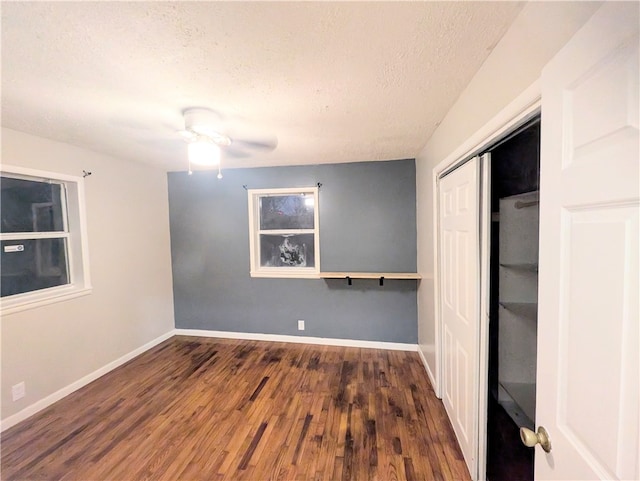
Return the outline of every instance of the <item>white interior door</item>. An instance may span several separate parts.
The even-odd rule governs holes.
[[[439,197],[440,303],[442,328],[443,390],[443,401],[470,472],[475,478],[477,471],[478,423],[479,293],[479,161],[477,156],[440,179],[439,186]]]
[[[605,3],[543,71],[542,82],[539,306],[536,423],[548,431],[552,449],[548,454],[536,447],[535,479],[639,479],[639,313],[638,309],[639,245],[638,25],[639,21],[638,3]]]

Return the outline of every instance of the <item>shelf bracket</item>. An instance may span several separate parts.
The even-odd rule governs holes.
[[[353,285],[352,284],[352,280],[350,276],[346,276],[346,279],[349,286]]]
[[[379,279],[379,285],[382,286],[384,285],[384,276],[381,276]]]

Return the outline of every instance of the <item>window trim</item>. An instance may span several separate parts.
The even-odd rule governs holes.
[[[260,278],[320,278],[320,239],[318,186],[310,187],[263,189],[248,189],[249,223],[250,249],[250,276]],[[268,231],[276,236],[284,232],[294,234],[299,233],[314,234],[314,267],[266,267],[260,266],[260,234],[265,232],[259,228],[259,198],[269,196],[284,196],[293,194],[312,194],[314,198],[314,229],[283,229]]]
[[[13,313],[90,294],[92,290],[90,275],[86,212],[86,202],[83,177],[63,174],[3,164],[0,169],[0,174],[9,177],[28,180],[52,181],[62,184],[66,192],[64,203],[66,210],[64,217],[66,231],[36,233],[12,233],[0,234],[2,240],[31,238],[67,238],[67,257],[69,280],[68,284],[12,295],[0,299],[0,312],[3,316]]]

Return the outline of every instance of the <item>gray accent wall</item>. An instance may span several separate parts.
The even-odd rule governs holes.
[[[184,172],[168,173],[171,244],[176,328],[181,328],[410,343],[417,343],[417,280],[385,280],[383,287],[375,280],[353,280],[353,285],[348,286],[346,280],[250,278],[248,198],[246,189],[300,187],[314,186],[320,181],[319,202],[321,271],[416,272],[416,221],[415,160],[407,160],[225,170],[223,180],[216,179],[217,172],[201,171],[190,176]],[[298,319],[305,319],[305,331],[297,331]]]

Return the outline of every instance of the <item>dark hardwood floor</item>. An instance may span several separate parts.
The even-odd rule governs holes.
[[[283,480],[470,480],[442,403],[436,398],[417,353],[368,349],[184,337],[174,337],[3,433],[1,465],[4,480]]]

